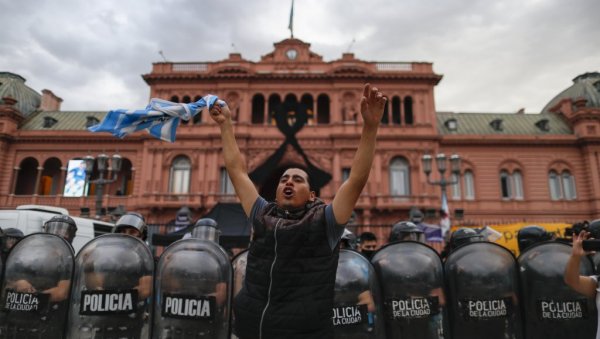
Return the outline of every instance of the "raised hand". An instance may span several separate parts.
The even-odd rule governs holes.
[[[573,235],[572,242],[572,255],[575,256],[581,257],[585,255],[592,254],[589,252],[583,251],[582,242],[590,237],[590,233],[586,231],[582,231],[577,235]]]
[[[228,121],[231,121],[231,114],[230,110],[225,102],[221,100],[218,100],[213,106],[210,110],[210,115],[213,120],[218,124],[220,125]]]
[[[364,85],[363,96],[360,103],[361,109],[361,113],[364,123],[368,126],[378,126],[382,118],[385,106],[387,99],[376,87],[372,87],[368,83]]]

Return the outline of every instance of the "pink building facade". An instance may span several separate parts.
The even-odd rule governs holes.
[[[258,185],[262,194],[270,198],[278,176],[287,165],[306,166],[308,162],[332,176],[318,191],[322,199],[330,201],[348,173],[361,131],[359,104],[363,83],[369,82],[382,89],[389,97],[386,115],[379,132],[377,150],[369,181],[356,207],[357,231],[371,230],[385,238],[392,223],[408,218],[411,207],[420,208],[431,222],[437,221],[441,202],[441,187],[428,184],[421,162],[422,155],[457,154],[462,160],[457,185],[448,186],[449,213],[454,224],[477,225],[517,222],[571,222],[600,218],[600,73],[588,73],[578,76],[572,85],[552,99],[540,114],[485,114],[436,112],[434,89],[442,79],[429,62],[366,62],[347,52],[338,60],[327,61],[310,49],[310,44],[296,39],[287,39],[274,44],[274,50],[257,61],[250,61],[235,53],[217,62],[154,63],[150,73],[142,75],[150,88],[150,96],[178,102],[191,102],[210,92],[226,100],[234,113],[236,138],[250,171],[256,170],[287,141],[275,122],[280,103],[299,102],[308,107],[308,121],[293,135],[302,152],[288,144],[277,163],[260,176],[267,179]],[[189,206],[195,218],[205,214],[220,202],[238,202],[224,169],[219,130],[205,112],[178,128],[176,143],[169,143],[154,139],[145,133],[138,133],[121,140],[106,134],[92,134],[85,128],[101,120],[107,112],[69,112],[60,110],[61,99],[46,89],[41,95],[25,85],[25,78],[6,72],[0,75],[0,207],[9,208],[31,203],[65,207],[76,216],[88,207],[94,215],[95,187],[91,186],[86,197],[66,197],[63,190],[69,160],[91,155],[119,153],[124,159],[123,168],[101,197],[103,206],[109,208],[121,205],[127,210],[142,212],[149,223],[164,224],[173,219],[178,208]],[[287,119],[292,126],[298,117],[290,114]],[[434,163],[433,180],[440,179]]]

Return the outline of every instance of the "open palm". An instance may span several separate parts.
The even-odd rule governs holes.
[[[370,84],[366,84],[363,91],[363,96],[361,99],[361,114],[365,125],[376,126],[379,124],[382,118],[385,106],[387,99],[377,88],[373,87],[372,88]]]

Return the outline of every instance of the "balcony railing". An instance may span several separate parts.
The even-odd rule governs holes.
[[[208,64],[206,63],[174,63],[172,66],[173,72],[206,72],[208,69]]]

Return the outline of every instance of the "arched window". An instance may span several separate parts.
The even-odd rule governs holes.
[[[170,100],[172,102],[179,103],[179,97],[177,95],[173,95]]]
[[[394,96],[391,103],[392,107],[392,123],[398,125],[402,124],[401,123],[401,104],[400,97],[396,96]]]
[[[285,96],[284,102],[289,103],[297,103],[298,101],[296,95],[292,93],[290,93]]]
[[[185,103],[190,103],[191,101],[191,100],[190,96],[186,95],[182,98],[182,102]]]
[[[576,194],[575,181],[574,177],[570,172],[565,170],[566,171],[563,171],[561,175],[562,179],[562,185],[564,194],[563,194],[565,199],[568,200],[575,200],[577,196]]]
[[[19,169],[16,184],[14,189],[15,195],[34,195],[35,186],[37,175],[37,169],[39,165],[38,161],[35,158],[29,157],[20,162]]]
[[[60,160],[54,157],[45,161],[43,167],[38,193],[41,195],[54,195],[58,194],[61,190],[60,184],[61,172],[61,167],[62,165]]]
[[[464,186],[465,195],[465,199],[470,200],[474,200],[475,198],[474,179],[473,172],[469,170],[466,170],[463,176]]]
[[[577,196],[576,195],[575,181],[574,177],[568,170],[564,170],[560,175],[555,171],[551,170],[548,176],[550,195],[552,200],[559,200],[563,199],[568,200],[575,200]]]
[[[515,170],[511,173],[503,169],[500,173],[500,180],[502,199],[512,199],[521,200],[524,198],[523,183],[523,178],[521,173],[519,170]]]
[[[191,170],[191,163],[189,159],[185,156],[177,156],[173,161],[170,172],[169,189],[169,193],[180,194],[184,194],[189,193],[189,189]]]
[[[256,94],[253,96],[252,103],[252,115],[251,120],[252,124],[263,124],[264,122],[264,118],[265,100],[263,95],[261,94]]]
[[[314,101],[312,95],[308,94],[304,94],[301,98],[301,103],[302,103],[306,106],[307,110],[308,119],[307,124],[312,126],[315,122],[314,107]]]
[[[389,123],[389,101],[386,101],[385,103],[383,115],[381,120],[381,124],[386,125],[390,124]]]
[[[452,173],[450,177],[451,182],[455,182],[455,184],[451,185],[451,198],[454,200],[460,200],[461,198],[461,189],[460,184],[459,175]]]
[[[563,198],[562,195],[562,191],[560,185],[560,180],[558,175],[557,172],[553,170],[549,172],[549,178],[548,176],[550,195],[552,200],[559,200]]]
[[[275,123],[274,117],[277,109],[281,103],[281,99],[279,95],[277,94],[273,94],[269,97],[268,106],[268,124],[270,125],[274,125]]]
[[[391,160],[389,168],[390,174],[390,194],[393,196],[406,196],[410,195],[410,170],[408,161],[402,157],[396,157]]]
[[[413,119],[413,101],[412,97],[408,96],[404,99],[404,104],[405,124],[408,125],[413,125],[414,120]]]
[[[328,124],[330,121],[330,102],[329,98],[326,94],[322,94],[318,96],[317,101],[317,123],[320,124]]]

